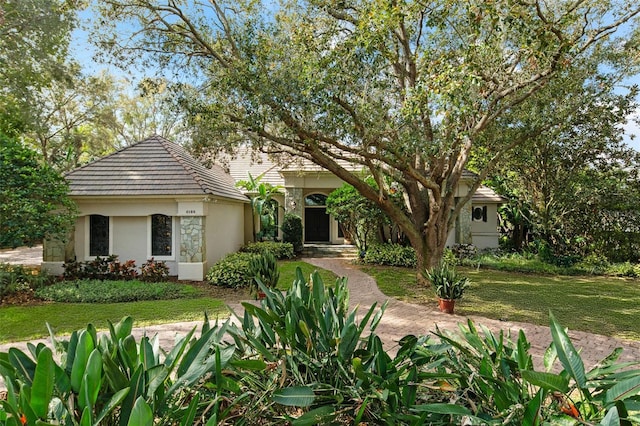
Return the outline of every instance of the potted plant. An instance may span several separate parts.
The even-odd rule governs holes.
[[[254,278],[254,284],[252,287],[252,292],[255,292],[257,299],[263,299],[267,296],[260,288],[259,283],[261,283],[268,288],[275,288],[279,279],[279,270],[275,256],[271,252],[266,252],[261,254],[254,256],[250,263],[251,273]]]
[[[439,307],[442,312],[453,314],[455,304],[455,300],[462,298],[463,294],[469,283],[469,278],[458,275],[454,268],[443,262],[434,268],[425,271],[425,276],[431,282],[434,287],[436,294],[439,299]]]

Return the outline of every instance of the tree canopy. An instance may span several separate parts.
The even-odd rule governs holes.
[[[47,237],[60,238],[66,236],[74,222],[76,209],[75,205],[68,197],[68,184],[60,174],[49,166],[40,162],[37,153],[23,146],[17,139],[9,137],[0,133],[0,180],[2,184],[0,188],[0,247],[32,246]]]
[[[267,152],[288,152],[307,158],[354,186],[363,196],[377,204],[403,230],[418,254],[419,266],[432,266],[440,260],[448,235],[458,215],[487,174],[509,150],[530,143],[529,139],[547,126],[542,122],[527,122],[516,110],[539,108],[545,115],[544,88],[580,69],[587,74],[585,80],[596,80],[606,69],[627,74],[637,62],[638,29],[632,25],[640,6],[626,1],[467,1],[440,0],[426,3],[414,1],[283,1],[280,6],[252,1],[196,3],[114,0],[102,4],[101,38],[103,49],[112,51],[119,60],[141,56],[167,66],[174,65],[193,80],[203,82],[196,95],[188,99],[195,128],[196,148],[232,150],[239,140]],[[465,197],[457,192],[470,157],[481,148],[487,155]],[[379,188],[375,189],[342,161],[358,165],[374,178]],[[390,181],[403,191],[405,206],[399,206],[390,199]],[[118,37],[123,20],[136,27],[127,40]],[[574,85],[574,97],[590,96],[583,85]],[[605,67],[589,67],[589,58],[605,58]],[[108,23],[113,26],[111,34],[103,34]],[[508,132],[492,131],[497,124]]]

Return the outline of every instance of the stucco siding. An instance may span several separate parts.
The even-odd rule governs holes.
[[[498,227],[497,204],[478,204],[474,203],[473,208],[481,207],[487,206],[487,221],[477,220],[472,220],[472,239],[473,243],[478,249],[495,248],[499,247],[499,234]]]
[[[208,215],[206,218],[206,247],[208,266],[212,265],[227,254],[238,250],[245,243],[244,239],[245,221],[245,209],[243,204],[236,204],[218,203],[210,206]]]

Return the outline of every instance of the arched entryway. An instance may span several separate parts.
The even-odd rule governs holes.
[[[305,196],[305,242],[330,242],[330,223],[329,216],[326,211],[326,203],[327,195],[316,193]]]

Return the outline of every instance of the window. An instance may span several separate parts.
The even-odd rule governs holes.
[[[154,214],[151,218],[151,256],[172,256],[172,240],[173,230],[172,217],[159,214]]]
[[[316,207],[325,206],[326,204],[327,196],[322,194],[310,194],[305,197],[305,206],[308,207]]]
[[[91,257],[98,256],[109,256],[109,217],[100,215],[90,215],[89,220],[89,254]]]

